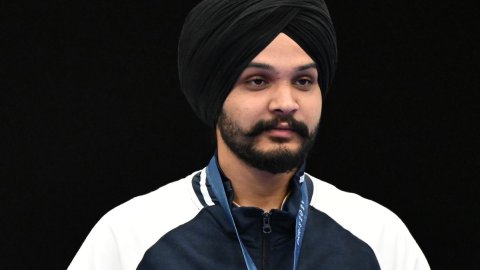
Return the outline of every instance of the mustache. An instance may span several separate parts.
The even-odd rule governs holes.
[[[295,119],[294,119],[292,115],[288,115],[284,116],[278,116],[270,120],[262,120],[258,122],[254,125],[250,131],[245,134],[248,137],[254,137],[266,131],[277,128],[280,123],[288,123],[288,128],[295,132],[303,138],[309,138],[310,136],[308,128],[306,124]]]

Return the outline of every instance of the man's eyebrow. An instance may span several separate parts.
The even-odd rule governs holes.
[[[269,70],[274,70],[274,67],[270,65],[265,63],[252,62],[247,65],[247,68],[259,68]]]
[[[304,65],[303,65],[297,68],[297,71],[303,71],[311,68],[315,68],[316,69],[317,67],[316,63],[312,63]]]
[[[246,68],[258,68],[272,71],[276,69],[271,65],[264,63],[252,62],[248,64]],[[312,68],[317,68],[317,66],[315,63],[311,63],[309,64],[303,65],[296,68],[297,71],[303,71]]]

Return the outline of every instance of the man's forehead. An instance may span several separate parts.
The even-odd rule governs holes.
[[[247,66],[244,70],[258,69],[270,72],[277,73],[285,71],[292,72],[297,72],[309,69],[316,68],[316,64],[300,45],[287,35],[282,32],[275,37],[259,54],[255,56],[251,62]]]

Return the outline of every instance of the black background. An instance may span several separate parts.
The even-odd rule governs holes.
[[[176,68],[176,46],[183,19],[197,1],[157,1],[106,2],[98,1],[73,1],[2,5],[1,32],[2,48],[1,83],[1,198],[1,269],[65,269],[96,221],[111,208],[135,196],[148,192],[205,166],[212,154],[211,131],[195,117],[179,90]],[[310,173],[341,188],[374,200],[388,207],[403,219],[426,255],[433,269],[479,269],[479,182],[478,125],[478,19],[479,9],[462,1],[327,1],[336,28],[339,48],[339,66],[333,89],[325,100],[320,135],[307,166]]]

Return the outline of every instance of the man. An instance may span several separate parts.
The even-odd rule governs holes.
[[[380,205],[351,193],[344,192],[304,172],[304,162],[314,140],[320,119],[323,98],[333,77],[336,64],[336,45],[334,29],[324,2],[319,0],[205,0],[192,10],[186,20],[179,42],[179,72],[182,89],[199,118],[215,128],[217,143],[216,153],[206,168],[148,194],[133,199],[106,214],[93,229],[68,269],[346,269],[418,270],[429,269],[427,261],[405,226],[398,217]]]

